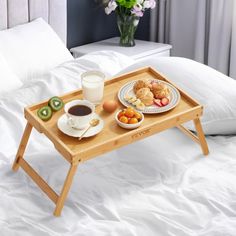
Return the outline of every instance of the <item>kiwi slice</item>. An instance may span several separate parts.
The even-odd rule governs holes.
[[[40,108],[37,112],[38,117],[42,120],[44,121],[48,121],[52,116],[52,111],[51,107],[47,106],[43,106],[45,107]]]
[[[59,111],[64,105],[63,101],[59,98],[59,97],[55,96],[53,97],[49,100],[48,104],[52,109],[54,111]]]

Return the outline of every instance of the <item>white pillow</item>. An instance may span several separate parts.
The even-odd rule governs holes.
[[[204,106],[204,113],[201,119],[205,134],[212,135],[219,135],[236,134],[236,81],[229,77],[209,67],[194,61],[188,59],[175,57],[162,57],[164,58],[151,59],[134,65],[121,72],[121,73],[145,66],[151,66],[166,76],[170,80],[189,94]],[[188,128],[195,131],[192,122],[185,124]]]
[[[0,51],[3,55],[8,63],[10,67],[19,78],[24,82],[34,77],[40,76],[46,73],[51,69],[60,64],[73,58],[61,40],[53,30],[42,18],[38,18],[32,22],[20,25],[6,30],[0,31]]]
[[[2,97],[5,93],[10,92],[21,87],[23,84],[20,80],[10,69],[5,60],[0,53],[0,96]]]
[[[135,63],[135,61],[131,58],[126,56],[126,55],[113,51],[106,50],[102,51],[96,51],[85,55],[76,59],[76,60],[81,66],[82,67],[87,70],[91,70],[90,67],[94,68],[94,69],[102,71],[106,76],[106,77],[110,77],[117,73],[124,68]]]

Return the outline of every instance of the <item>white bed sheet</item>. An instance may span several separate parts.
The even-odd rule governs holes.
[[[236,155],[236,136],[228,137],[208,137],[207,139],[210,149],[210,155],[206,158],[201,155],[200,147],[175,129],[169,130],[86,162],[79,167],[61,217],[57,218],[51,216],[55,206],[21,169],[16,173],[11,172],[11,167],[25,124],[23,116],[23,107],[51,96],[76,89],[79,83],[77,74],[84,70],[84,66],[75,61],[67,64],[53,71],[50,76],[29,83],[22,89],[0,101],[0,236],[7,236],[29,235],[52,236],[66,235],[75,236],[101,236],[105,235],[126,236],[206,235],[211,236],[215,235],[234,236],[236,231]],[[67,162],[55,151],[53,146],[46,138],[34,131],[25,155],[26,160],[36,169],[55,190],[59,192],[69,167]]]

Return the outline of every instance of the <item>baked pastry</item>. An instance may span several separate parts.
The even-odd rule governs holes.
[[[139,89],[144,88],[148,88],[148,83],[146,81],[142,80],[138,80],[138,82],[137,80],[133,87],[133,90],[135,94],[136,94]]]
[[[154,98],[153,94],[150,90],[149,88],[142,88],[138,90],[136,94],[137,98],[141,100],[144,105],[149,106],[153,104],[153,98]]]
[[[156,83],[152,85],[152,93],[153,93],[155,98],[157,99],[161,99],[165,97],[168,97],[170,93],[170,90],[167,85],[161,82],[160,83]]]

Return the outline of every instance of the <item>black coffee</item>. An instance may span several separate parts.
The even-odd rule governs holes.
[[[69,113],[76,116],[81,116],[90,115],[88,114],[92,113],[92,109],[87,106],[83,105],[76,105],[71,107],[70,107],[68,111],[68,113]]]

